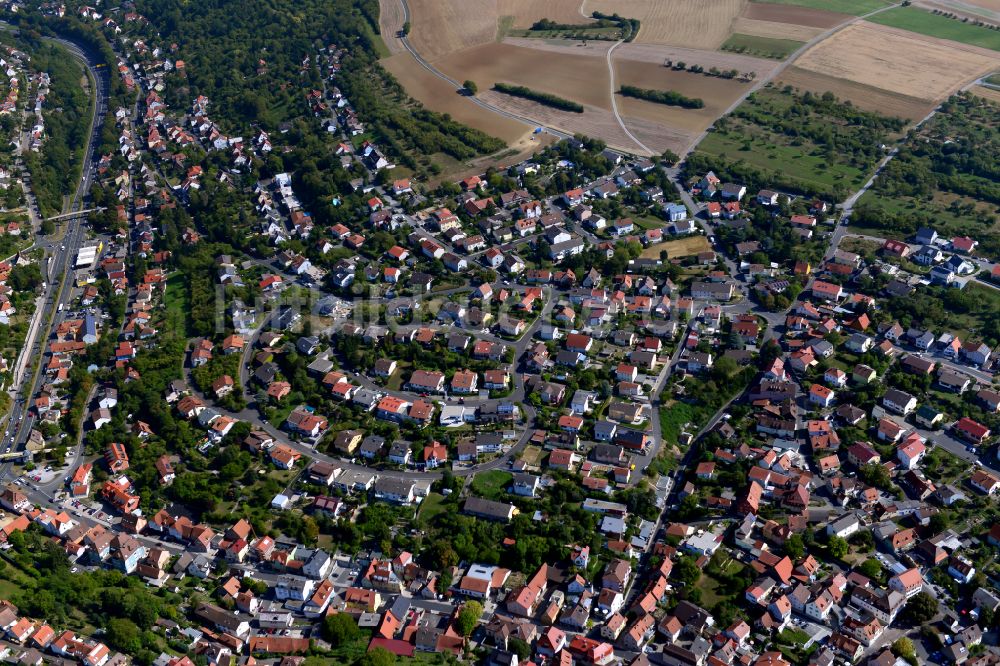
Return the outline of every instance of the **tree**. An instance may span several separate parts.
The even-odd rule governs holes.
[[[396,662],[395,657],[391,652],[381,647],[377,647],[367,653],[356,662],[357,666],[394,666]]]
[[[343,613],[339,613],[325,616],[322,626],[322,636],[334,647],[338,647],[347,643],[357,638],[360,634],[359,630],[354,620],[350,615]]]
[[[801,535],[796,533],[789,536],[784,545],[785,551],[788,556],[794,560],[798,560],[803,557],[805,551],[803,539]]]
[[[912,641],[904,636],[892,643],[891,650],[893,654],[915,664],[916,663],[916,654]]]
[[[676,153],[671,150],[667,149],[662,153],[661,157],[665,163],[671,166],[675,165],[679,161],[679,157]]]
[[[115,618],[108,621],[105,638],[109,644],[121,651],[130,654],[136,654],[142,647],[142,641],[139,628],[135,623],[128,619],[122,618]]]
[[[478,601],[469,601],[464,604],[457,617],[456,624],[462,635],[468,637],[475,628],[483,612],[483,607]]]
[[[847,553],[849,549],[849,546],[846,540],[841,537],[835,535],[830,537],[828,545],[830,555],[838,559],[842,559]]]
[[[515,637],[508,638],[508,649],[519,657],[520,660],[527,660],[531,653],[530,645],[523,640]]]
[[[470,80],[465,80],[463,84],[464,89],[471,95],[476,95],[478,91],[478,86],[474,81]]]
[[[904,608],[903,612],[908,621],[916,625],[923,624],[930,621],[937,613],[938,609],[938,602],[934,597],[925,592],[919,592],[910,599]]]
[[[883,568],[880,562],[874,558],[869,558],[859,566],[858,571],[870,579],[880,579],[883,573]]]
[[[701,571],[693,557],[682,557],[677,560],[676,565],[673,570],[675,577],[680,581],[691,587],[697,583],[701,575]]]

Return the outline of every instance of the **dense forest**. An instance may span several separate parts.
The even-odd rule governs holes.
[[[461,160],[502,150],[503,142],[422,107],[379,65],[378,6],[376,0],[345,0],[341,2],[270,0],[255,4],[252,12],[234,0],[211,0],[199,4],[198,12],[191,12],[183,0],[143,0],[136,3],[138,11],[149,18],[165,41],[176,43],[186,60],[187,85],[169,88],[168,103],[175,108],[185,108],[196,94],[204,94],[211,99],[213,118],[227,129],[243,132],[247,126],[258,125],[271,132],[284,123],[294,123],[306,111],[301,97],[304,89],[323,89],[322,75],[314,61],[318,50],[324,47],[348,49],[336,84],[350,99],[375,140],[402,164],[416,170],[427,161],[417,162],[440,152]]]
[[[25,152],[24,160],[32,174],[32,187],[43,215],[54,215],[62,209],[62,197],[72,193],[80,172],[83,150],[87,137],[91,115],[92,96],[81,86],[85,72],[78,61],[68,56],[64,49],[43,41],[34,33],[25,30],[15,44],[31,54],[31,71],[48,73],[50,80],[50,88],[42,107],[45,136],[40,152]]]

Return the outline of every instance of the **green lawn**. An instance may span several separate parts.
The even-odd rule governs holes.
[[[768,58],[783,60],[803,45],[801,41],[765,37],[743,34],[738,32],[731,35],[721,47],[722,50],[748,54]]]
[[[921,34],[1000,51],[1000,32],[940,15],[912,6],[891,9],[874,16],[869,20],[876,23],[912,31]]]
[[[443,504],[445,497],[441,493],[431,492],[420,505],[419,514],[419,518],[425,522],[429,522],[445,511]]]
[[[766,0],[770,3],[791,5],[855,15],[862,15],[887,6],[892,3],[885,0]]]
[[[508,472],[501,470],[493,470],[476,474],[472,481],[471,488],[474,494],[489,499],[495,499],[501,495],[507,486],[513,480],[513,475]]]
[[[188,313],[190,309],[188,301],[189,294],[185,276],[181,273],[175,273],[168,278],[164,298],[166,309],[166,314],[170,330],[181,331],[187,336]]]

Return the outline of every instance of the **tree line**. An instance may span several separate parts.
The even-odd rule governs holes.
[[[664,91],[642,88],[630,85],[621,85],[620,92],[622,95],[656,103],[690,109],[699,109],[704,107],[704,99],[688,97],[676,91]]]
[[[580,104],[570,100],[522,86],[518,86],[507,84],[500,82],[495,82],[493,89],[502,93],[536,102],[556,109],[578,113],[583,113],[584,107]]]

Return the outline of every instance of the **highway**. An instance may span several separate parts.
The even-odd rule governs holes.
[[[83,155],[80,181],[64,213],[77,215],[66,217],[66,230],[61,238],[50,237],[36,243],[52,260],[50,275],[55,278],[46,281],[39,309],[35,315],[42,324],[34,329],[44,333],[30,336],[24,343],[30,350],[29,358],[31,365],[19,384],[10,388],[13,402],[7,426],[0,439],[0,452],[17,451],[25,445],[28,434],[34,423],[34,417],[29,411],[31,400],[42,384],[45,375],[41,370],[41,363],[51,331],[59,324],[64,315],[59,311],[59,304],[69,304],[73,287],[73,263],[76,251],[84,239],[84,212],[94,173],[93,158],[101,132],[101,126],[108,109],[108,68],[98,68],[99,62],[73,42],[57,38],[45,38],[62,46],[88,69],[95,85],[95,103],[89,139]],[[0,482],[10,475],[12,463],[0,465]]]

